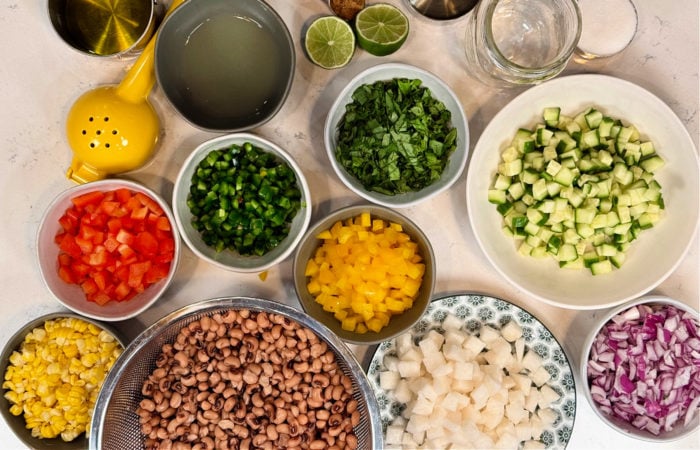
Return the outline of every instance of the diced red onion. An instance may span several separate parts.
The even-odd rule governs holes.
[[[651,305],[647,304],[629,308],[612,318],[601,330],[594,340],[587,365],[588,379],[593,399],[603,413],[623,419],[639,429],[646,430],[655,435],[670,431],[678,424],[687,424],[696,419],[700,408],[700,325],[696,317],[673,306],[663,304]]]

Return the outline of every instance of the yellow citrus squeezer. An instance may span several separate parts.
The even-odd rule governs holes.
[[[69,112],[66,123],[66,129],[68,142],[73,152],[73,159],[66,175],[70,179],[80,184],[105,178],[111,175],[138,169],[150,159],[158,141],[160,133],[160,121],[157,113],[148,98],[155,82],[154,65],[156,32],[119,85],[100,86],[85,93],[77,99]],[[166,14],[167,15],[185,0],[173,0]]]

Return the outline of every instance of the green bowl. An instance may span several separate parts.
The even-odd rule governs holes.
[[[296,292],[301,305],[305,312],[322,323],[347,343],[365,345],[376,344],[392,338],[411,328],[423,315],[427,309],[433,293],[436,276],[436,264],[433,249],[427,237],[418,226],[405,216],[387,207],[367,204],[346,207],[335,211],[319,221],[309,229],[300,242],[293,263],[293,276]],[[337,221],[359,216],[362,212],[369,212],[373,218],[379,218],[401,224],[404,230],[417,244],[426,267],[421,287],[412,307],[403,313],[393,316],[386,327],[377,332],[369,331],[363,334],[342,329],[341,324],[330,312],[324,311],[322,307],[308,291],[307,286],[308,278],[305,274],[306,265],[322,241],[316,237],[320,232],[328,229]]]

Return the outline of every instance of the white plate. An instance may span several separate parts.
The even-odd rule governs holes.
[[[544,359],[544,365],[552,377],[548,383],[561,397],[551,406],[559,417],[551,428],[544,431],[540,440],[547,448],[556,449],[565,448],[572,434],[576,410],[576,396],[575,381],[571,366],[564,350],[548,328],[528,312],[507,301],[485,295],[471,294],[460,294],[447,296],[433,300],[423,318],[408,331],[417,341],[431,330],[444,332],[441,326],[449,313],[463,320],[465,324],[463,329],[477,334],[482,326],[490,325],[498,329],[510,321],[514,321],[522,328],[527,351],[532,350]],[[396,340],[392,339],[379,345],[371,360],[368,370],[368,378],[377,398],[379,406],[383,430],[405,409],[406,405],[396,401],[391,394],[380,388],[379,373],[386,355],[396,355]]]
[[[612,307],[648,292],[659,284],[673,272],[687,252],[697,229],[700,188],[697,151],[691,138],[682,123],[667,105],[643,88],[626,81],[603,75],[587,74],[559,78],[529,89],[517,97],[498,113],[485,129],[474,149],[467,177],[467,205],[470,222],[478,243],[489,260],[502,276],[516,286],[547,303],[570,309],[588,309]],[[632,245],[623,266],[606,275],[594,276],[587,270],[561,270],[553,259],[537,259],[518,255],[513,239],[501,232],[502,220],[494,205],[488,203],[486,191],[490,188],[502,151],[519,127],[531,127],[541,121],[541,112],[545,106],[560,106],[563,114],[572,115],[592,105],[609,115],[635,125],[643,137],[652,141],[658,154],[665,159],[666,165],[654,175],[661,185],[666,208],[663,218],[657,226],[644,232]]]

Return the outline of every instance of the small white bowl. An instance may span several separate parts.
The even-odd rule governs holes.
[[[649,91],[622,79],[596,74],[584,74],[557,78],[531,88],[518,96],[499,112],[485,128],[473,150],[466,179],[467,210],[472,230],[481,249],[497,271],[514,286],[549,304],[569,309],[584,310],[612,307],[646,294],[667,278],[682,261],[696,236],[699,219],[700,183],[697,149],[682,122],[667,105]],[[574,114],[589,106],[596,106],[608,115],[635,125],[644,138],[652,141],[657,151],[667,164],[654,175],[661,185],[665,205],[664,216],[655,227],[645,231],[631,245],[624,265],[609,274],[594,276],[587,270],[561,269],[553,258],[540,259],[519,255],[514,240],[502,231],[503,218],[488,200],[487,191],[491,188],[501,154],[519,127],[531,127],[541,121],[543,107],[560,106],[563,113]]]
[[[383,206],[400,208],[412,206],[435,196],[451,187],[458,179],[466,164],[469,148],[469,132],[467,119],[459,99],[449,86],[434,74],[420,68],[400,63],[387,63],[374,66],[358,74],[347,84],[333,104],[327,116],[324,131],[324,142],[328,157],[336,173],[344,184],[355,193],[367,200]],[[346,105],[352,102],[352,95],[356,89],[363,85],[385,80],[391,80],[397,78],[420,79],[423,86],[429,89],[435,99],[442,101],[451,113],[452,124],[457,130],[456,148],[452,154],[439,180],[417,192],[410,192],[394,195],[388,195],[368,190],[352,175],[345,170],[335,157],[339,124],[345,114]]]
[[[40,269],[45,285],[62,305],[79,314],[93,319],[107,321],[122,321],[136,316],[150,307],[161,297],[173,280],[178,266],[181,246],[175,225],[174,217],[169,206],[163,198],[150,189],[136,182],[120,179],[106,179],[75,186],[60,193],[47,208],[37,234],[37,255]],[[110,191],[125,187],[133,192],[140,192],[155,200],[163,210],[171,225],[175,245],[174,254],[167,277],[152,285],[128,301],[111,301],[103,306],[87,300],[80,286],[66,283],[59,277],[57,269],[58,265],[59,246],[53,241],[60,228],[59,219],[71,204],[71,199],[80,195],[96,191]]]
[[[616,307],[609,311],[597,321],[592,330],[583,343],[579,364],[579,375],[584,396],[597,416],[607,425],[626,436],[652,442],[667,442],[680,439],[699,429],[700,425],[700,416],[696,415],[694,419],[687,426],[683,426],[683,418],[681,417],[674,429],[667,433],[656,435],[645,430],[640,430],[622,419],[610,416],[601,411],[592,397],[588,380],[588,363],[591,350],[594,341],[605,325],[609,323],[612,318],[634,307],[641,305],[666,305],[691,314],[697,318],[699,313],[691,307],[677,300],[657,295],[648,295]]]
[[[309,187],[301,169],[294,160],[291,155],[277,145],[261,137],[248,133],[235,133],[214,138],[199,145],[184,162],[175,182],[172,201],[175,219],[178,229],[187,246],[200,258],[220,268],[241,273],[250,273],[261,272],[279,263],[292,253],[304,234],[311,220],[311,199]],[[292,221],[288,236],[276,247],[261,256],[247,256],[228,249],[218,252],[203,241],[199,232],[191,225],[192,215],[187,203],[192,177],[198,165],[211,151],[245,143],[250,143],[258,148],[275,155],[291,167],[295,174],[301,195],[302,206]]]

